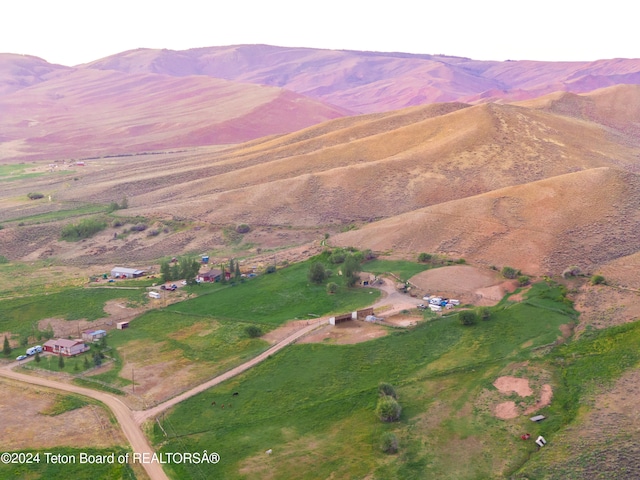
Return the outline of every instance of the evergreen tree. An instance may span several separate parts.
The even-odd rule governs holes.
[[[59,358],[58,363],[59,370],[63,370],[65,365],[64,358],[62,354],[59,354]]]
[[[3,354],[8,357],[11,354],[12,350],[8,339],[6,335],[4,337]]]

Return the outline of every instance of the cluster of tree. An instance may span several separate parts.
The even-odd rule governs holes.
[[[375,255],[369,250],[362,252],[352,249],[342,249],[338,248],[328,253],[327,260],[333,264],[341,264],[340,268],[347,287],[352,287],[358,282],[361,269],[361,264],[364,260],[375,258]],[[308,274],[308,278],[310,282],[319,285],[332,276],[333,272],[326,268],[323,261],[317,260],[311,264]],[[336,293],[338,286],[334,282],[330,282],[327,286],[328,293]]]
[[[168,282],[182,279],[186,280],[187,284],[192,285],[196,283],[196,278],[199,272],[200,267],[200,263],[193,258],[188,257],[184,257],[175,262],[162,262],[161,265],[160,270],[163,282]]]

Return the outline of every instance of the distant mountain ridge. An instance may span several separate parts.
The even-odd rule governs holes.
[[[83,65],[83,68],[110,69],[131,73],[161,73],[174,76],[203,75],[230,80],[280,87],[359,113],[373,113],[429,103],[458,101],[472,103],[501,100],[524,100],[557,91],[581,93],[618,84],[640,84],[640,59],[609,59],[590,62],[481,61],[468,58],[438,55],[351,51],[280,47],[265,45],[236,45],[192,49],[181,51],[141,49],[124,52]]]

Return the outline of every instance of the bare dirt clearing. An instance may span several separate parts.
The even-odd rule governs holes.
[[[2,378],[0,392],[0,446],[2,450],[43,449],[62,446],[103,448],[118,445],[125,445],[126,441],[119,427],[111,423],[109,413],[97,405],[89,405],[53,416],[44,414],[61,396],[47,389],[29,386]]]
[[[435,294],[446,297],[459,299],[463,303],[486,306],[491,306],[496,304],[503,298],[506,293],[514,291],[517,287],[517,282],[510,280],[506,281],[497,271],[464,265],[451,266],[427,270],[412,277],[409,281],[421,289],[424,294]]]
[[[301,339],[298,343],[329,343],[342,345],[359,343],[381,337],[387,335],[387,329],[383,326],[362,321],[356,320],[351,320],[335,326],[327,325],[315,331]]]

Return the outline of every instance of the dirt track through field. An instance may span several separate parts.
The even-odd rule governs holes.
[[[144,434],[140,426],[144,421],[155,416],[169,408],[201,392],[235,376],[249,369],[318,327],[328,323],[328,318],[320,318],[313,323],[294,332],[261,354],[245,363],[171,399],[148,410],[142,411],[133,411],[118,398],[110,394],[44,378],[19,373],[10,369],[17,364],[12,363],[0,369],[0,375],[12,379],[35,385],[61,390],[90,397],[103,403],[111,410],[121,426],[123,432],[130,443],[134,453],[153,455],[154,451]],[[163,469],[161,463],[142,463],[142,465],[149,476],[153,480],[169,480]]]

